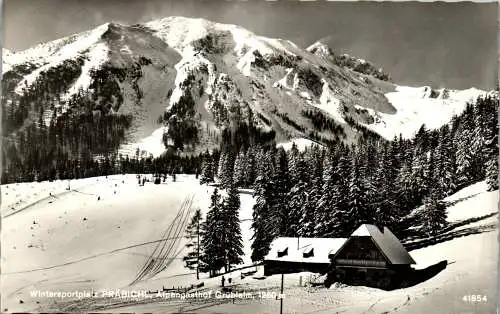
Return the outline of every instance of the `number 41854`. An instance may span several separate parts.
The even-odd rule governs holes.
[[[464,295],[462,299],[463,301],[468,302],[487,302],[487,296],[485,295]]]

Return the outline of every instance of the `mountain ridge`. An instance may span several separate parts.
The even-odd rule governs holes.
[[[389,138],[388,126],[382,131],[377,119],[383,122],[386,117],[397,116],[397,106],[386,95],[397,91],[397,86],[367,61],[344,55],[332,60],[332,50],[328,47],[321,49],[329,54],[318,55],[311,47],[302,49],[290,41],[259,36],[239,26],[181,17],[167,17],[159,20],[129,26],[116,23],[106,23],[91,30],[39,45],[24,51],[11,53],[3,50],[3,82],[7,95],[7,106],[23,98],[26,91],[48,83],[47,73],[61,77],[66,73],[68,78],[50,93],[53,100],[42,100],[43,115],[48,126],[51,116],[65,114],[72,99],[85,98],[91,110],[105,114],[114,113],[132,115],[132,126],[119,150],[127,154],[134,154],[136,147],[158,156],[164,150],[162,140],[188,151],[196,151],[216,146],[222,130],[243,123],[254,125],[259,129],[275,132],[277,142],[303,137],[326,143],[330,141],[353,141],[368,129]],[[183,134],[184,129],[192,130],[191,135]],[[478,91],[472,94],[477,96],[485,92]],[[368,65],[361,69],[358,64]],[[164,125],[156,124],[160,120]]]

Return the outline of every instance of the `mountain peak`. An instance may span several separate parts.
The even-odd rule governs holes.
[[[317,41],[305,49],[312,54],[315,54],[323,57],[332,55],[334,53],[333,52],[330,47],[326,44],[320,41]]]

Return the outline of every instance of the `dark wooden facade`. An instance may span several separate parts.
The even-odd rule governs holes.
[[[388,262],[371,237],[352,237],[347,242],[336,255],[334,259],[335,264],[339,266],[354,266],[381,267],[385,268]]]
[[[329,274],[331,276],[330,280],[340,282],[351,285],[361,285],[384,289],[391,289],[400,283],[400,278],[404,277],[406,273],[410,272],[411,268],[409,264],[395,265],[387,258],[371,237],[351,237],[335,256],[332,256]]]

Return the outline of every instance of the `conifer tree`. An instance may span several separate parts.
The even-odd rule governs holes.
[[[435,150],[435,158],[436,164],[434,177],[435,179],[435,191],[440,198],[448,195],[455,191],[456,187],[455,170],[455,162],[450,131],[448,125],[444,125],[439,131],[438,144]]]
[[[499,150],[498,145],[498,134],[499,130],[498,125],[498,100],[496,97],[486,99],[485,120],[486,123],[484,131],[484,146],[485,144],[484,154],[486,166],[486,182],[488,186],[488,190],[491,191],[495,190],[499,188],[498,179],[498,154]]]
[[[232,184],[234,167],[234,154],[230,149],[222,150],[219,162],[218,177],[222,187],[227,188]]]
[[[485,149],[485,139],[487,124],[487,118],[485,114],[487,109],[487,99],[481,96],[477,98],[475,103],[471,112],[473,123],[471,149],[474,155],[474,158],[472,162],[472,167],[475,175],[475,179],[479,179],[485,177],[485,169],[484,165],[486,156]]]
[[[252,228],[254,231],[252,246],[252,261],[258,261],[263,259],[269,251],[272,240],[278,235],[280,223],[278,218],[274,210],[276,207],[276,192],[274,183],[272,180],[274,171],[272,167],[272,159],[270,154],[263,154],[263,159],[258,170],[258,175],[254,185],[254,195],[255,203],[253,207],[253,215]]]
[[[287,208],[284,204],[286,204],[288,191],[290,190],[290,184],[288,164],[288,157],[284,149],[280,147],[275,154],[275,165],[276,165],[274,173],[272,180],[274,182],[275,196],[276,197],[273,203],[274,209],[273,211],[276,216],[276,219],[279,223],[277,233],[277,235],[283,235],[288,227],[287,220],[288,213]]]
[[[292,147],[289,152],[288,155],[289,177],[291,186],[293,186],[299,182],[299,181],[302,177],[302,172],[301,166],[299,160],[299,154],[300,154],[296,144],[293,141]]]
[[[246,153],[245,158],[246,163],[244,167],[243,166],[245,182],[245,187],[250,187],[254,184],[256,176],[256,163],[255,156],[256,150],[255,146],[250,146]]]
[[[424,154],[428,155],[425,159],[423,177],[424,187],[423,191],[425,196],[432,189],[434,184],[435,184],[435,167],[436,169],[435,162],[434,149],[430,148],[428,152]]]
[[[404,162],[398,172],[396,180],[397,185],[396,198],[398,200],[398,204],[400,208],[405,210],[410,209],[417,203],[416,201],[415,184],[413,179],[411,165],[411,160],[410,163]]]
[[[329,235],[334,231],[337,218],[336,214],[338,209],[336,202],[338,195],[336,195],[336,186],[338,185],[339,181],[336,170],[337,162],[337,157],[333,147],[329,147],[326,155],[324,159],[324,164],[322,192],[317,204],[317,208],[318,222],[315,228],[315,234],[322,236]]]
[[[203,158],[202,167],[200,180],[200,184],[209,183],[214,182],[214,175],[213,170],[212,157],[208,154]]]
[[[330,230],[335,227],[335,230],[331,231],[334,234],[339,237],[345,236],[351,233],[352,225],[355,223],[350,223],[351,218],[350,213],[350,208],[348,202],[350,198],[349,191],[349,182],[351,174],[351,160],[350,151],[344,147],[339,150],[339,157],[338,162],[335,168],[335,181],[332,192],[331,205],[335,213],[336,221],[330,221]]]
[[[305,181],[301,180],[293,186],[289,192],[287,198],[288,199],[287,206],[287,210],[286,223],[287,227],[284,234],[285,236],[292,237],[302,236],[301,231],[301,220],[304,215],[304,204],[306,204],[307,197],[308,185]]]
[[[199,277],[199,273],[200,257],[202,249],[201,249],[202,229],[202,215],[200,209],[197,209],[192,217],[191,221],[186,229],[186,238],[188,242],[185,246],[190,250],[184,258],[184,260],[186,263],[186,267],[192,270],[196,269],[197,280]]]
[[[256,158],[256,176],[259,177],[259,176],[264,178],[270,180],[274,177],[275,171],[275,159],[274,150],[270,150],[266,151],[262,148],[257,151]]]
[[[243,241],[241,232],[239,216],[240,204],[240,198],[236,187],[233,183],[228,190],[228,195],[224,202],[222,215],[223,223],[223,227],[220,231],[222,234],[222,245],[225,251],[224,258],[226,271],[230,271],[232,265],[241,264],[243,261],[241,257],[243,254]]]
[[[420,200],[428,193],[429,189],[428,182],[426,179],[426,167],[428,164],[427,160],[428,160],[426,152],[427,151],[419,150],[416,147],[413,157],[411,167],[411,173],[412,193],[415,200]]]
[[[468,104],[461,118],[455,134],[454,143],[455,148],[456,172],[458,184],[464,185],[475,178],[474,169],[474,152],[472,148],[473,136],[474,126],[473,128],[472,106]]]
[[[443,227],[447,225],[446,205],[441,201],[432,193],[424,202],[425,209],[424,210],[424,214],[422,230],[428,235],[435,236]]]
[[[201,243],[203,249],[203,253],[200,259],[203,264],[203,269],[209,272],[210,277],[214,276],[220,269],[226,265],[225,260],[225,252],[221,235],[221,231],[223,227],[222,210],[222,206],[221,197],[217,189],[215,189],[211,197],[211,202],[209,210],[206,217],[205,223],[203,226],[203,239]]]
[[[389,145],[383,144],[379,153],[379,162],[375,170],[372,178],[367,183],[367,193],[370,211],[374,216],[374,221],[380,226],[385,226],[392,228],[402,215],[401,210],[395,202],[395,195],[394,191],[395,187],[394,181],[396,180],[396,172],[393,168],[394,164],[392,152]]]
[[[323,152],[317,145],[313,145],[310,150],[306,151],[306,158],[308,166],[307,168],[311,170],[310,180],[307,184],[307,191],[304,191],[305,195],[305,199],[302,205],[302,214],[299,222],[300,226],[298,232],[301,236],[308,237],[314,236],[319,220],[322,215],[321,210],[319,212],[317,207],[321,197],[322,188],[323,166]]]
[[[243,187],[246,186],[247,182],[245,174],[245,169],[248,165],[247,161],[246,156],[243,150],[241,150],[235,159],[233,177],[233,184],[239,187]]]
[[[345,223],[345,228],[343,228],[344,232],[351,232],[361,224],[366,223],[373,223],[373,216],[369,212],[367,204],[366,195],[366,189],[362,181],[360,176],[360,172],[356,158],[353,158],[351,174],[349,184],[349,197],[347,203],[348,211]]]

